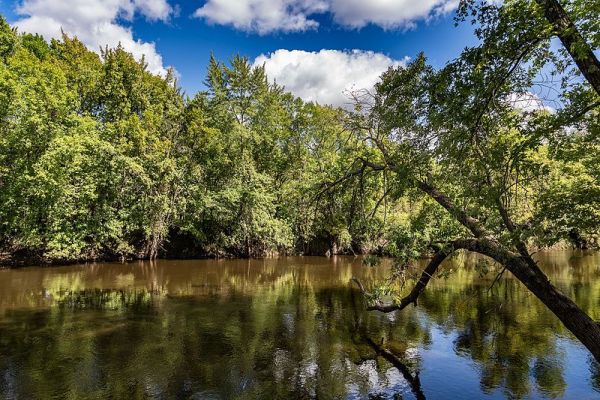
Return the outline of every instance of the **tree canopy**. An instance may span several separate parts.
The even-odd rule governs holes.
[[[597,25],[588,22],[598,20],[598,6],[585,2],[570,2],[566,9],[555,0],[524,1],[519,0],[500,3],[462,1],[457,20],[472,18],[480,44],[464,50],[460,57],[439,70],[432,69],[422,54],[406,66],[392,68],[384,74],[373,92],[360,94],[353,130],[354,134],[377,150],[370,158],[356,159],[355,168],[346,176],[382,171],[401,177],[397,188],[405,195],[415,195],[445,215],[435,219],[432,239],[408,242],[417,251],[401,253],[398,276],[405,276],[412,255],[434,248],[434,255],[410,292],[397,297],[391,304],[385,304],[358,284],[375,302],[371,309],[389,312],[414,304],[442,262],[457,250],[475,251],[495,260],[504,270],[510,271],[562,320],[565,325],[600,359],[600,326],[553,286],[537,264],[531,250],[569,240],[582,249],[597,241],[600,224],[598,201],[598,125],[600,109],[600,90],[595,81],[600,74],[600,63],[592,50],[600,47]],[[540,87],[551,87],[550,108],[534,91]],[[556,37],[563,47],[552,46]]]
[[[205,78],[206,90],[190,98],[179,87],[172,71],[163,77],[149,73],[143,60],[138,61],[121,47],[103,49],[100,56],[88,50],[78,39],[65,36],[48,44],[41,37],[15,32],[2,18],[0,26],[0,76],[0,244],[4,252],[17,258],[55,262],[98,259],[209,256],[263,256],[271,254],[349,252],[373,247],[385,224],[377,202],[382,193],[383,179],[376,176],[337,193],[322,192],[322,183],[337,175],[364,149],[346,130],[344,111],[303,101],[268,81],[263,68],[253,67],[246,57],[235,56],[226,64],[212,58]]]

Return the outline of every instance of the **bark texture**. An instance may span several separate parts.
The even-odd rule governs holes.
[[[585,78],[591,85],[599,96],[600,94],[600,62],[589,45],[585,40],[561,4],[556,0],[535,0],[542,7],[546,19],[552,26],[555,34],[559,39],[574,61]]]

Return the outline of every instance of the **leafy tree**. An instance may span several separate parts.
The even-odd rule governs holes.
[[[0,232],[3,242],[14,253],[20,251],[36,254],[46,260],[71,260],[104,257],[155,257],[168,229],[175,205],[179,170],[173,150],[180,127],[184,100],[171,74],[164,78],[147,73],[144,61],[138,62],[121,48],[105,51],[102,59],[85,48],[78,40],[63,36],[62,41],[53,41],[50,46],[38,36],[16,34],[10,31],[14,37],[15,49],[2,66],[2,102],[0,155],[3,167],[0,171],[2,205],[0,209],[2,224]]]
[[[262,68],[252,68],[246,58],[235,57],[230,68],[211,58],[207,80],[208,92],[198,94],[189,104],[186,111],[186,140],[191,146],[188,152],[188,170],[192,173],[188,187],[192,192],[189,212],[184,218],[184,229],[192,233],[210,252],[218,254],[224,250],[242,256],[258,256],[281,250],[291,249],[293,245],[292,234],[289,222],[277,214],[278,189],[276,180],[288,167],[284,160],[283,148],[286,144],[289,123],[285,119],[290,115],[282,106],[288,95],[284,95],[280,88],[269,84]]]
[[[28,50],[39,59],[43,60],[50,56],[52,51],[48,44],[41,35],[37,34],[23,34],[20,38],[22,47]]]
[[[359,160],[351,175],[359,175],[366,171],[386,171],[402,177],[401,188],[408,192],[415,190],[438,204],[462,229],[443,229],[442,243],[410,293],[393,304],[375,303],[370,309],[390,312],[414,303],[444,259],[459,249],[477,252],[492,258],[512,273],[547,306],[596,357],[600,360],[600,326],[573,302],[554,287],[539,268],[528,247],[535,243],[555,243],[575,229],[598,233],[595,203],[586,197],[595,194],[597,181],[591,162],[571,162],[566,154],[582,140],[595,145],[599,94],[595,81],[600,65],[591,49],[598,47],[597,34],[590,35],[591,43],[586,42],[569,15],[598,15],[598,8],[583,2],[570,2],[578,11],[568,14],[557,1],[509,1],[499,5],[486,2],[462,2],[458,18],[472,15],[481,44],[465,50],[460,58],[437,72],[428,66],[422,55],[405,67],[392,68],[383,75],[372,96],[359,104],[354,133],[369,143],[376,153],[368,158]],[[514,99],[527,95],[547,69],[563,83],[556,88],[563,106],[551,113],[543,108],[530,110],[517,107]],[[557,37],[568,47],[555,52],[550,46],[550,38]],[[588,29],[598,29],[595,25],[584,24]],[[583,74],[584,80],[571,78]]]
[[[11,28],[6,21],[3,16],[0,16],[0,55],[1,59],[5,62],[7,57],[9,57],[14,51],[16,46],[17,40],[17,36],[13,28]]]

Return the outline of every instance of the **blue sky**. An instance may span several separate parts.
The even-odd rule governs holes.
[[[190,95],[202,89],[207,62],[212,51],[218,59],[225,60],[236,54],[242,54],[259,63],[265,63],[268,75],[299,96],[312,100],[339,105],[344,101],[348,89],[371,87],[378,75],[390,65],[401,63],[423,50],[433,65],[439,67],[458,55],[465,46],[475,43],[471,27],[466,24],[455,27],[452,19],[457,0],[143,0],[0,0],[0,12],[20,30],[39,33],[48,38],[57,35],[61,28],[71,35],[76,35],[94,51],[101,45],[113,45],[120,42],[137,56],[146,55],[151,70],[161,74],[168,65],[177,69],[182,87]]]

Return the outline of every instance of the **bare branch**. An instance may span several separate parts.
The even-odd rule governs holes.
[[[326,182],[321,185],[321,189],[314,197],[314,201],[318,201],[323,195],[325,193],[329,191],[335,187],[345,182],[354,177],[364,175],[368,167],[373,171],[381,171],[386,170],[387,166],[374,163],[368,160],[361,157],[356,159],[352,165],[349,172],[332,182]],[[357,162],[361,162],[359,167],[354,167]]]
[[[497,274],[492,283],[488,289],[488,293],[491,291],[494,286],[500,279],[502,277],[506,270],[506,267],[503,267],[501,271]]]

